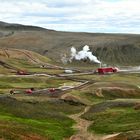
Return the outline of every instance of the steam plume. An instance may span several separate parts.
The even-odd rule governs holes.
[[[71,49],[71,59],[69,60],[74,60],[72,59],[79,60],[83,60],[88,59],[93,62],[97,63],[101,63],[97,58],[97,57],[93,55],[89,48],[90,47],[86,45],[82,48],[84,49],[78,52],[76,50],[73,46]]]

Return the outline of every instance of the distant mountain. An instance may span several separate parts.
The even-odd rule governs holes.
[[[95,33],[73,32],[63,32],[51,30],[49,30],[39,27],[32,26],[28,26],[17,24],[11,24],[3,22],[0,22],[0,48],[11,48],[24,49],[34,51],[47,56],[52,59],[56,61],[61,62],[61,56],[65,54],[70,55],[70,47],[75,46],[77,50],[81,50],[81,48],[85,45],[89,45],[91,50],[98,58],[98,59],[107,64],[118,65],[140,65],[140,35],[136,34],[113,34]]]
[[[33,26],[29,26],[18,24],[7,23],[5,22],[0,21],[0,29],[11,30],[47,30],[47,29],[40,27]]]

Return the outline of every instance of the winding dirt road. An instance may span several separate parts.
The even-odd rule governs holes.
[[[68,139],[71,140],[110,140],[119,134],[120,133],[115,134],[107,135],[102,136],[104,135],[101,136],[93,133],[89,131],[88,132],[88,128],[93,122],[94,121],[89,121],[81,118],[80,116],[87,112],[90,108],[90,106],[86,106],[83,112],[78,113],[76,114],[70,115],[68,116],[76,122],[76,124],[72,127],[77,130],[77,133],[73,135]]]
[[[72,127],[77,130],[77,134],[71,136],[69,140],[100,140],[99,138],[92,133],[88,131],[88,127],[92,124],[92,121],[89,121],[81,118],[80,116],[87,112],[89,110],[90,106],[86,106],[88,107],[85,107],[84,111],[77,114],[72,115],[68,116],[72,119],[75,120],[76,124]]]

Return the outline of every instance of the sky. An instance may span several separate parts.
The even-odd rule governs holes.
[[[84,32],[88,32],[111,33],[127,33],[140,34],[140,0],[18,0],[0,0],[0,21],[30,25],[40,26],[48,29],[52,29],[60,31],[65,31]]]

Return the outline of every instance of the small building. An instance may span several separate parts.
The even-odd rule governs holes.
[[[98,68],[97,71],[99,74],[103,74],[114,73],[118,71],[118,69],[114,67],[107,67],[105,68]]]

